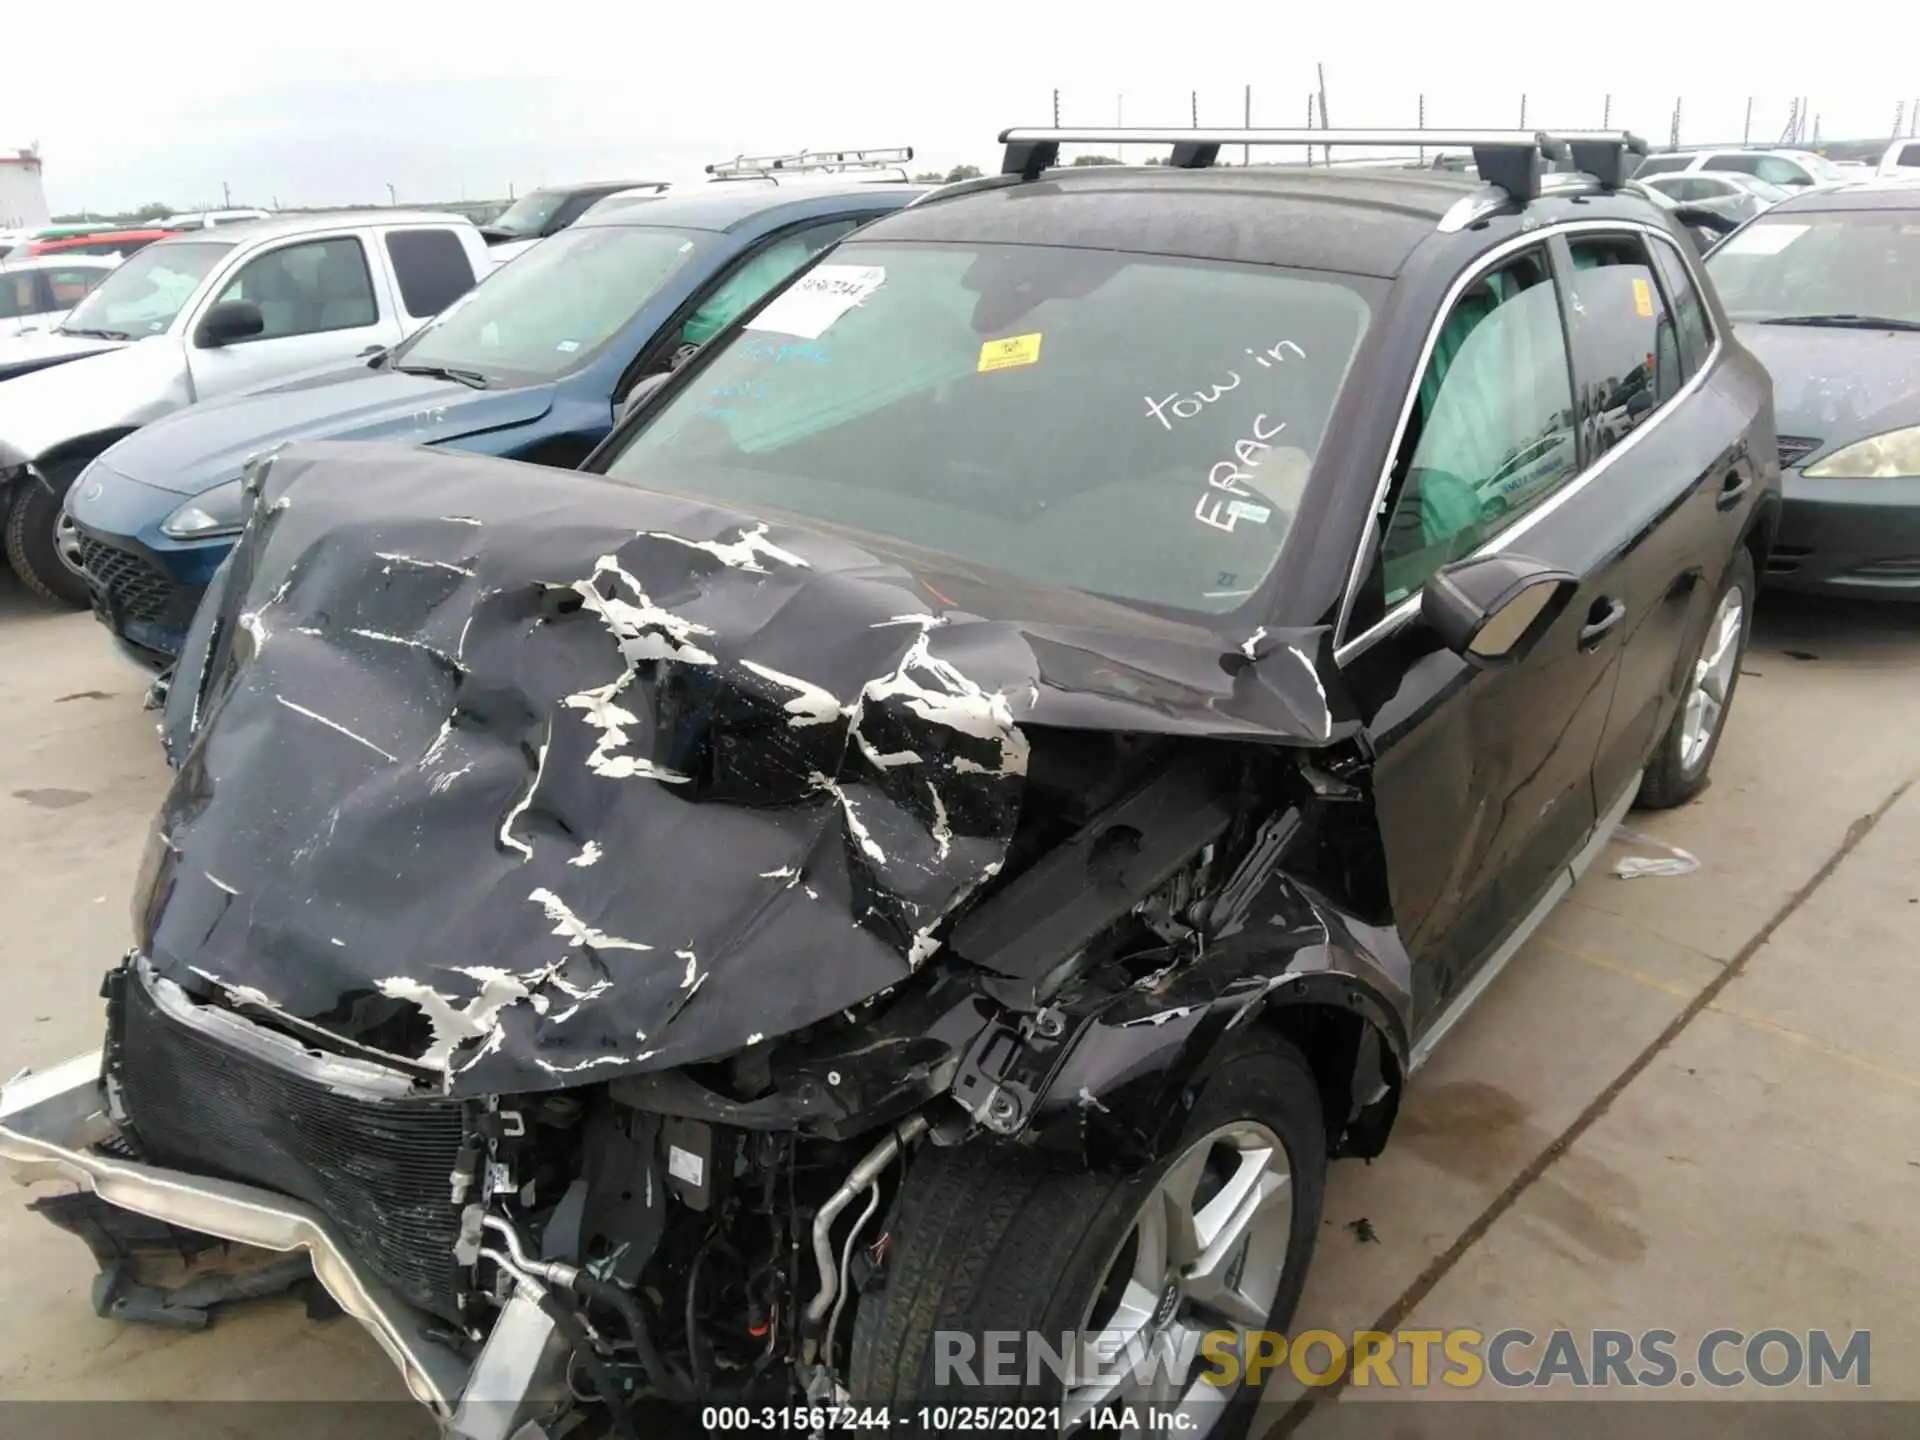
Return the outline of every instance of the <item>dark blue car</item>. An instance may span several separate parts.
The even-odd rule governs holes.
[[[240,530],[242,469],[249,457],[294,440],[387,440],[452,448],[562,467],[577,465],[611,429],[619,405],[648,378],[665,373],[823,248],[860,224],[904,206],[924,190],[901,184],[848,181],[787,189],[727,183],[643,201],[586,218],[510,262],[391,352],[187,410],[144,428],[104,452],[72,486],[66,508],[98,616],[130,655],[156,670],[170,666],[204,590]]]

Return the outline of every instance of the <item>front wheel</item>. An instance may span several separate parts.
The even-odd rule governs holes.
[[[1723,734],[1749,637],[1757,581],[1751,554],[1742,546],[1722,581],[1692,666],[1685,678],[1685,686],[1678,712],[1650,760],[1635,803],[1642,809],[1667,809],[1685,803],[1705,789],[1711,765]]]
[[[1129,1178],[1087,1172],[1038,1156],[924,1147],[904,1181],[883,1271],[859,1299],[849,1381],[855,1404],[889,1405],[896,1415],[917,1416],[922,1408],[961,1404],[1058,1407],[1065,1432],[1113,1431],[1112,1419],[1131,1408],[1142,1433],[1174,1423],[1182,1435],[1238,1440],[1252,1425],[1258,1391],[1240,1382],[1249,1332],[1282,1329],[1297,1305],[1321,1222],[1327,1143],[1317,1087],[1302,1056],[1276,1037],[1255,1035],[1209,1074],[1177,1143],[1143,1174]]]
[[[5,548],[8,562],[25,586],[43,599],[82,609],[90,603],[89,586],[79,558],[78,537],[64,514],[64,499],[80,467],[70,465],[51,469],[44,477],[31,474],[18,485],[8,510],[5,528]]]

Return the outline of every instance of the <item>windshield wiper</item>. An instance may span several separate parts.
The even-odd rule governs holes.
[[[1920,322],[1896,318],[1848,313],[1834,313],[1770,318],[1759,323],[1778,325],[1822,326],[1838,328],[1879,329],[1902,331],[1920,331]]]
[[[452,380],[478,390],[489,389],[489,382],[483,374],[470,370],[457,368],[427,365],[417,366],[394,365],[390,368],[397,373],[425,376]]]
[[[98,338],[119,341],[126,341],[132,338],[130,334],[123,331],[100,328],[70,328],[62,326],[58,328],[58,333],[85,338]]]

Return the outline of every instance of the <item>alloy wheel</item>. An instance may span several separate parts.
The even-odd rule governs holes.
[[[55,549],[62,563],[71,571],[85,579],[87,575],[84,565],[77,528],[63,510],[55,524]]]
[[[1738,665],[1744,621],[1744,596],[1737,584],[1724,595],[1709,628],[1694,668],[1693,683],[1686,698],[1681,731],[1680,759],[1683,770],[1690,772],[1701,764],[1722,723]]]
[[[1271,1129],[1243,1119],[1221,1127],[1190,1144],[1147,1192],[1085,1318],[1076,1344],[1075,1371],[1062,1402],[1062,1430],[1071,1434],[1106,1406],[1151,1406],[1152,1420],[1140,1413],[1141,1425],[1164,1430],[1172,1413],[1180,1413],[1176,1434],[1208,1435],[1224,1417],[1238,1387],[1213,1384],[1200,1347],[1207,1334],[1222,1330],[1237,1332],[1236,1353],[1245,1358],[1247,1333],[1264,1328],[1279,1295],[1293,1224],[1292,1174],[1285,1147]]]

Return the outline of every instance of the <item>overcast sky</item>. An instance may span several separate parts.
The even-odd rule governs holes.
[[[1010,123],[1047,123],[1056,85],[1066,124],[1185,124],[1197,88],[1202,124],[1240,124],[1243,85],[1252,83],[1255,124],[1302,124],[1316,60],[1326,63],[1331,121],[1340,126],[1412,125],[1424,90],[1429,125],[1514,125],[1525,90],[1531,125],[1598,126],[1610,91],[1613,121],[1664,142],[1675,97],[1684,94],[1682,141],[1737,140],[1751,93],[1755,139],[1778,137],[1794,94],[1810,95],[1824,138],[1888,135],[1897,103],[1920,95],[1912,47],[1887,43],[1882,8],[1851,0],[1779,12],[1668,0],[1651,24],[1637,11],[1529,5],[1296,7],[1236,0],[1158,8],[1145,3],[819,7],[732,0],[725,4],[374,4],[351,0],[304,6],[188,0],[108,12],[29,2],[8,7],[0,148],[40,142],[52,210],[121,209],[156,200],[183,208],[221,203],[224,181],[236,205],[377,202],[494,197],[568,179],[674,176],[727,155],[810,147],[913,144],[922,169],[996,162],[993,134]]]

